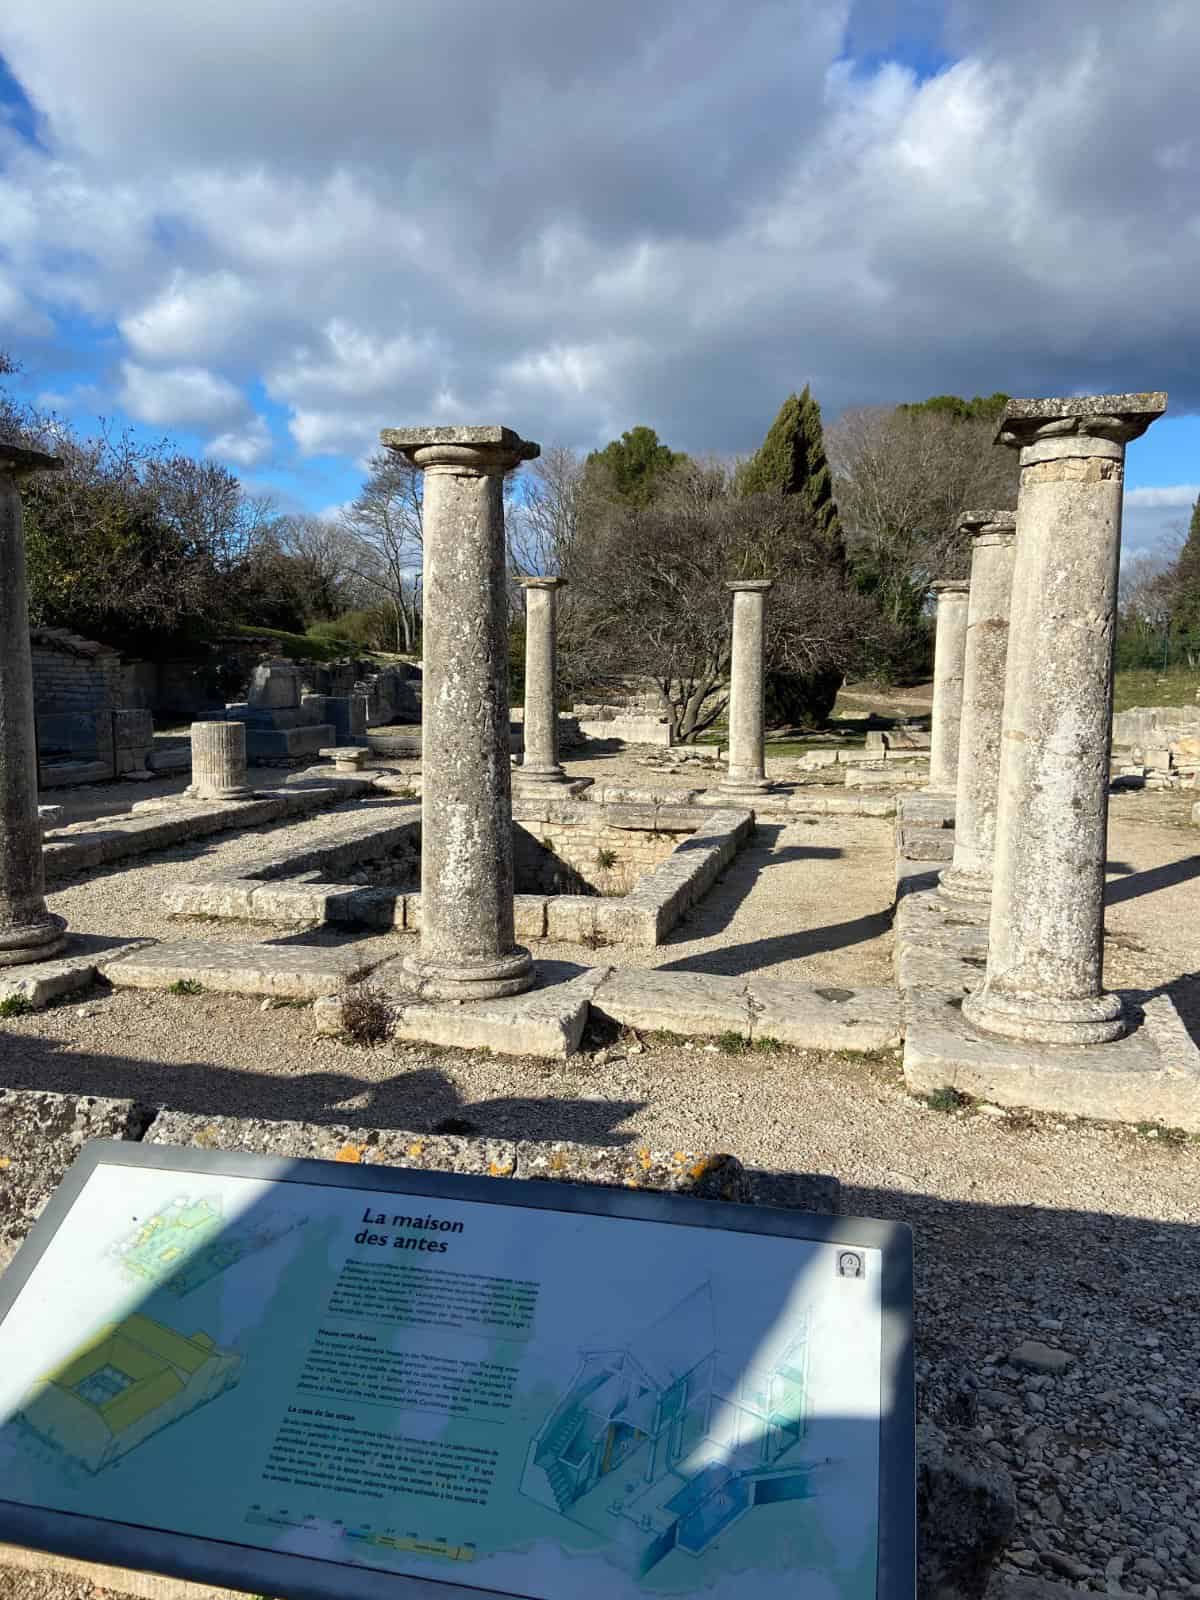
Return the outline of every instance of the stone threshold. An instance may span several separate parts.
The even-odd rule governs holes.
[[[248,801],[208,803],[171,798],[138,803],[130,816],[74,824],[47,836],[42,851],[47,882],[214,834],[307,816],[371,791],[370,781],[341,778],[309,786],[266,791],[262,796]]]
[[[1168,995],[1119,990],[1132,1027],[1122,1039],[1103,1044],[1070,1046],[1011,1040],[973,1028],[961,1014],[962,998],[984,982],[988,946],[988,908],[942,900],[937,892],[938,874],[953,854],[952,803],[929,795],[902,799],[897,812],[897,881],[894,929],[894,967],[904,1006],[903,1076],[910,1093],[927,1094],[949,1088],[998,1105],[1126,1123],[1155,1122],[1200,1134],[1200,1053]]]
[[[101,935],[69,933],[65,950],[51,959],[0,968],[0,1002],[16,1001],[31,1010],[39,1010],[56,1001],[86,991],[105,973],[108,963],[153,942],[148,940],[127,940]]]
[[[693,830],[664,861],[644,874],[626,896],[514,895],[515,935],[520,939],[657,947],[730,865],[753,831],[753,814],[748,811],[605,803],[605,822],[611,827],[651,831]],[[256,866],[254,877],[218,873],[168,888],[162,900],[171,914],[308,927],[353,926],[412,932],[421,927],[421,893],[328,882],[296,881],[300,873],[353,864],[367,843],[383,850],[419,828],[420,810],[416,806],[391,813],[386,827],[368,813],[338,842],[281,852]],[[513,806],[517,823],[568,821],[592,809],[594,801],[541,801]]]

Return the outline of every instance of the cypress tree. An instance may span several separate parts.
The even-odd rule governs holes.
[[[1176,595],[1172,615],[1172,628],[1181,633],[1200,632],[1200,496],[1198,496],[1191,515],[1188,534],[1173,573]]]
[[[825,453],[820,407],[806,384],[800,395],[791,394],[783,404],[760,449],[739,474],[739,490],[744,494],[776,491],[801,496],[812,518],[815,536],[829,553],[844,559],[844,541],[832,490],[832,476]]]

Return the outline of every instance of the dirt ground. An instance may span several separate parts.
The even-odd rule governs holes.
[[[562,1062],[516,1060],[424,1047],[360,1047],[315,1035],[309,1010],[223,996],[98,991],[82,1000],[0,1023],[0,1084],[141,1099],[190,1111],[518,1137],[728,1150],[753,1166],[837,1177],[845,1213],[902,1218],[915,1229],[918,1264],[918,1346],[922,1415],[952,1416],[972,1384],[998,1408],[980,1423],[1018,1482],[1020,1567],[1052,1575],[1046,1551],[1077,1557],[1094,1575],[1091,1588],[1181,1597],[1197,1579],[1161,1524],[1191,1540],[1200,1398],[1195,1366],[1200,1320],[1179,1289],[1200,1242],[1200,1144],[1162,1133],[981,1110],[939,1111],[905,1094],[895,1057],[727,1054],[713,1045],[627,1036]],[[724,974],[765,970],[803,982],[890,983],[893,834],[890,821],[823,818],[765,825],[723,879],[661,949],[643,952],[540,945],[535,954]],[[1196,916],[1200,839],[1175,796],[1118,797],[1111,815],[1106,981],[1115,988],[1168,989],[1200,1041],[1200,944]],[[81,931],[228,939],[236,924],[171,923],[157,901],[172,877],[249,858],[269,834],[211,840],[57,887],[50,900]],[[1078,1377],[1040,1414],[1004,1365],[1004,1353],[1023,1337],[1050,1338],[1078,1355]],[[0,1592],[14,1600],[93,1600],[91,1585],[13,1574],[0,1574]],[[607,781],[662,784],[628,757],[570,764]],[[1112,1510],[1096,1465],[1109,1457],[1138,1493]],[[1128,1398],[1166,1418],[1170,1437],[1120,1409]],[[253,928],[246,937],[318,938]]]

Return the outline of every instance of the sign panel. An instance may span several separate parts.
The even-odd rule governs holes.
[[[909,1600],[914,1591],[911,1243],[904,1227],[591,1186],[528,1183],[100,1142],[88,1146],[0,1284],[0,1540],[302,1600],[499,1593],[541,1600],[640,1600],[644,1595]]]

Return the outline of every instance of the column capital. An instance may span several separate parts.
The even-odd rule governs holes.
[[[953,580],[940,580],[931,584],[931,591],[940,598],[943,594],[956,595],[969,593],[970,584],[968,579],[957,579]]]
[[[541,453],[540,444],[522,439],[515,431],[499,425],[476,425],[448,427],[400,427],[383,429],[379,437],[385,447],[405,456],[412,464],[423,469],[448,469],[479,476],[500,475],[524,461],[536,458]]]
[[[40,471],[61,469],[63,463],[60,457],[39,450],[28,448],[10,441],[0,441],[0,472],[17,477]]]
[[[725,587],[730,591],[735,593],[739,592],[766,593],[773,587],[774,579],[757,579],[755,580],[727,580]]]
[[[1141,435],[1167,408],[1166,392],[1153,392],[1008,400],[998,426],[995,442],[1021,449],[1049,438],[1076,436],[1124,444]]]
[[[1015,510],[989,509],[985,510],[969,510],[961,513],[957,522],[957,531],[974,535],[982,531],[997,532],[1010,531],[1015,532],[1016,522]]]
[[[567,579],[557,576],[520,576],[517,581],[524,588],[528,590],[543,590],[554,591],[566,586]]]

